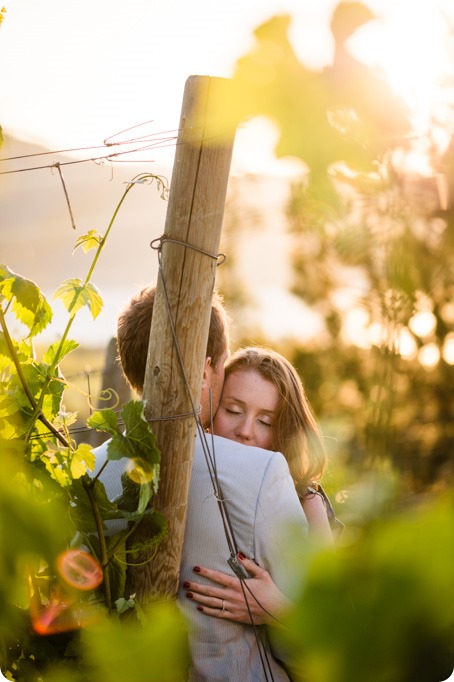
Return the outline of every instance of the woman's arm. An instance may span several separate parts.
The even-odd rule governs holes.
[[[308,522],[309,536],[322,546],[334,546],[334,540],[325,505],[321,496],[315,492],[300,498],[301,503]]]
[[[196,566],[194,570],[197,574],[213,581],[213,585],[202,584],[194,581],[185,582],[186,596],[193,601],[199,603],[198,610],[210,616],[248,624],[252,621],[256,624],[261,624],[279,619],[282,614],[291,607],[292,603],[277,587],[266,570],[262,569],[253,561],[245,558],[240,554],[238,558],[252,577],[242,582],[236,577],[218,571]]]

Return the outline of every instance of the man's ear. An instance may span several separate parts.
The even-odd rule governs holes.
[[[202,382],[202,390],[206,389],[211,387],[211,377],[213,370],[212,365],[212,361],[211,357],[206,357],[205,361]]]

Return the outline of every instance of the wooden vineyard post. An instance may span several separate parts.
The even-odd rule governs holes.
[[[162,454],[159,490],[152,500],[152,506],[164,514],[169,523],[168,536],[155,552],[147,556],[145,552],[130,561],[137,565],[127,568],[126,597],[134,593],[139,603],[145,604],[159,597],[175,598],[177,591],[196,429],[196,423],[192,413],[192,404],[199,407],[213,292],[225,202],[235,131],[221,135],[212,117],[217,95],[228,86],[229,80],[192,75],[186,81],[164,233],[161,239],[161,270],[158,278],[150,336],[144,391],[147,418],[152,420],[152,427]],[[169,306],[187,380],[186,384],[178,357],[168,310]],[[133,542],[147,539],[147,526],[143,521],[133,534]],[[192,403],[187,386],[191,389]]]

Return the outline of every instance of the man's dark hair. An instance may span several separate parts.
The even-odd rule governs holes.
[[[138,394],[142,394],[145,375],[151,324],[156,288],[152,286],[146,286],[138,294],[134,295],[118,318],[117,331],[117,344],[120,363],[124,374],[129,384]],[[216,367],[228,348],[228,316],[222,298],[218,293],[214,292],[213,296],[206,356],[211,358],[213,369]]]

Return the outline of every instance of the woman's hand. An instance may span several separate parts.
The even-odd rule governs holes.
[[[246,558],[240,553],[238,557],[244,567],[252,577],[243,581],[234,576],[204,567],[194,566],[194,571],[199,575],[209,579],[215,584],[213,586],[192,581],[184,582],[187,597],[198,604],[198,610],[210,616],[248,624],[252,623],[261,624],[278,619],[283,612],[290,607],[291,603],[277,587],[266,570],[262,569],[253,561]]]

